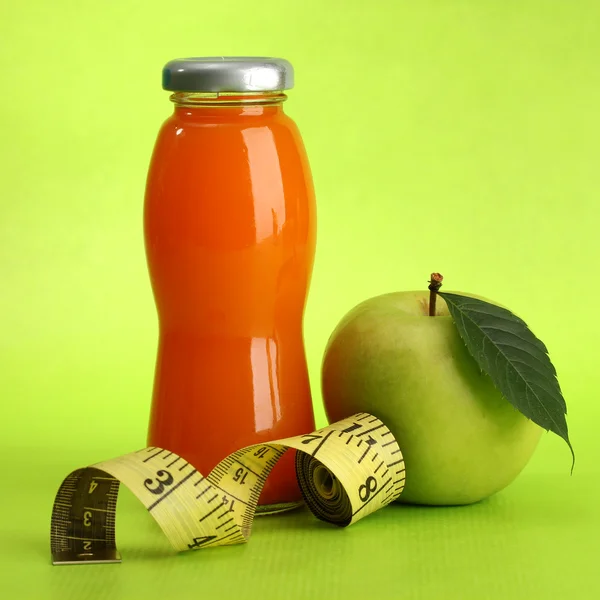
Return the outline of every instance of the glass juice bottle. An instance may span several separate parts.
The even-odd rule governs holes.
[[[314,423],[303,339],[303,316],[315,251],[315,199],[309,166],[300,134],[293,120],[284,113],[285,90],[293,87],[293,68],[286,60],[267,58],[221,57],[180,59],[169,62],[163,70],[163,88],[172,92],[173,112],[160,129],[150,165],[146,188],[144,222],[146,253],[159,320],[159,339],[148,442],[177,453],[206,476],[224,457],[241,447],[313,431]],[[301,500],[291,451],[273,468],[259,501],[259,513],[294,508]]]

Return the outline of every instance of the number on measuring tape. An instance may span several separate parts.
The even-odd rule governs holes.
[[[301,443],[306,445],[314,441],[322,439],[323,435],[313,434],[306,434],[301,436],[302,438],[306,438],[308,439],[303,439]]]
[[[343,430],[342,429],[343,433],[350,433],[362,427],[363,426],[359,423],[354,422],[353,424]]]
[[[144,485],[146,489],[152,493],[157,495],[162,494],[165,488],[173,484],[174,479],[170,472],[165,470],[158,470],[156,473],[156,479],[149,478],[144,481]],[[152,487],[154,483],[157,487]]]
[[[248,472],[243,468],[241,467],[237,469],[233,478],[234,481],[239,483],[240,485],[244,485]]]
[[[265,447],[260,447],[253,455],[258,458],[263,458],[268,454],[269,450],[269,448]]]
[[[372,493],[376,492],[378,485],[377,480],[374,476],[369,476],[366,480],[364,484],[359,487],[359,496],[362,501],[365,502],[368,500]]]
[[[188,544],[188,548],[191,549],[197,549],[199,548],[203,545],[217,538],[217,536],[215,535],[211,535],[207,536],[195,537],[193,540],[193,544]]]
[[[405,479],[404,459],[391,431],[378,419],[366,413],[360,413],[311,433],[243,448],[226,457],[206,477],[186,463],[178,469],[171,466],[183,459],[168,450],[151,447],[73,472],[61,483],[53,509],[51,531],[51,546],[54,564],[76,564],[84,562],[120,562],[115,541],[115,516],[119,484],[123,483],[141,500],[177,550],[188,550],[242,543],[249,537],[257,505],[269,474],[288,448],[295,450],[296,476],[305,502],[316,517],[343,528],[396,500],[403,490]],[[395,475],[388,470],[396,466]],[[167,468],[156,468],[164,463]]]

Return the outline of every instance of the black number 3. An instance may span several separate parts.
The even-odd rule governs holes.
[[[144,485],[151,493],[156,494],[162,494],[165,488],[173,484],[174,480],[173,476],[169,472],[165,470],[158,470],[156,474],[156,478],[155,480],[149,478],[144,481]]]

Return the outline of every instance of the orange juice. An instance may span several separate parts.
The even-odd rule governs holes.
[[[303,339],[302,322],[315,251],[315,200],[308,161],[297,126],[283,111],[283,90],[179,91],[171,78],[175,109],[159,131],[148,175],[144,219],[147,260],[159,319],[159,339],[148,443],[178,453],[206,476],[220,460],[240,447],[313,431],[314,423]],[[284,507],[302,499],[295,478],[293,454],[284,455],[267,481],[259,505]]]

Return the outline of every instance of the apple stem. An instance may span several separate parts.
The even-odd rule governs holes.
[[[428,288],[430,290],[429,311],[429,316],[435,316],[436,312],[436,308],[437,292],[442,287],[443,276],[439,273],[432,273]]]

